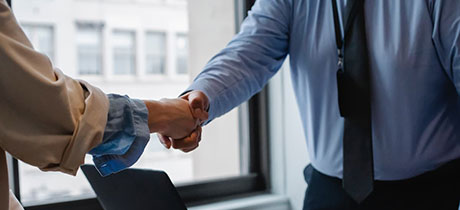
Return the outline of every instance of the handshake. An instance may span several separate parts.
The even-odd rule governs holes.
[[[209,101],[206,95],[200,91],[192,91],[176,99],[163,99],[159,101],[152,101],[148,100],[144,101],[149,112],[148,125],[151,133],[157,133],[160,142],[168,149],[172,147],[176,149],[180,149],[184,152],[190,152],[197,148],[201,139],[202,125],[208,118],[207,110],[209,106]]]

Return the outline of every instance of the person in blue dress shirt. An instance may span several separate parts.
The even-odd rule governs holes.
[[[241,30],[225,48],[211,59],[186,92],[196,95],[188,99],[204,101],[201,111],[209,111],[208,123],[237,106],[262,89],[267,82],[278,70],[289,55],[293,87],[296,95],[311,164],[305,171],[308,186],[305,197],[304,209],[312,210],[323,209],[428,209],[436,210],[458,209],[460,183],[460,2],[456,0],[424,0],[410,1],[390,0],[380,1],[366,0],[364,6],[367,41],[369,56],[371,85],[372,135],[374,170],[374,190],[363,202],[359,203],[350,198],[340,186],[343,173],[343,143],[344,120],[339,113],[336,75],[338,59],[334,28],[332,2],[327,0],[257,0],[242,25]],[[337,0],[341,29],[343,36],[343,23],[342,18],[347,0]],[[162,141],[171,142],[165,136]]]

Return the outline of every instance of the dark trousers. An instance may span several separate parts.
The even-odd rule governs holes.
[[[435,170],[410,179],[394,181],[375,181],[374,186],[374,190],[369,197],[360,204],[353,201],[345,192],[342,188],[342,183],[341,179],[328,176],[319,172],[310,165],[305,168],[304,173],[308,186],[306,191],[303,210],[308,210],[458,210],[460,198],[460,159],[448,163]]]

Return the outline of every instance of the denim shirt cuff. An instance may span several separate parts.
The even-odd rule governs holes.
[[[143,152],[150,138],[150,134],[148,126],[148,111],[143,101],[135,99],[131,99],[127,96],[123,96],[114,94],[109,94],[108,97],[110,102],[110,106],[108,115],[108,119],[102,143],[90,151],[89,154],[93,155],[93,160],[96,167],[103,177],[118,172],[131,166],[137,161]]]

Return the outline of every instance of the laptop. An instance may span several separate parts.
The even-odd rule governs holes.
[[[106,177],[102,177],[93,165],[83,165],[81,168],[95,192],[100,203],[105,210],[185,210],[187,209],[180,196],[166,173],[162,171],[147,170],[139,169],[127,169],[118,173]]]

